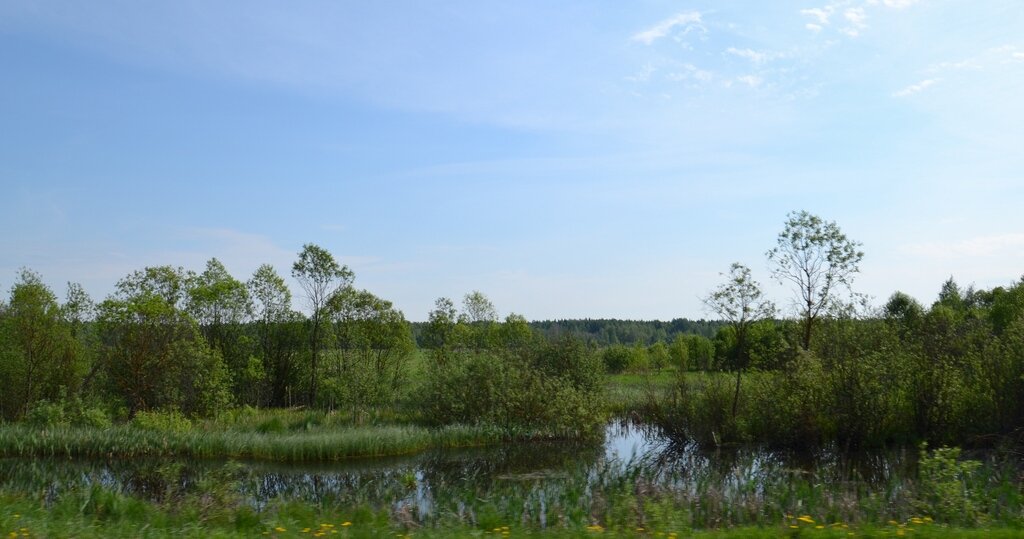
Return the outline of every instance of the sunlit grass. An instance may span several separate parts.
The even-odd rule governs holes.
[[[450,448],[496,444],[509,441],[560,438],[560,433],[538,431],[511,431],[488,426],[450,426],[435,428],[408,426],[335,427],[267,432],[193,428],[184,432],[163,432],[142,429],[131,425],[121,425],[106,429],[65,427],[40,428],[23,425],[0,426],[0,455],[10,457],[103,458],[183,457],[188,458],[230,458],[297,462],[329,461],[355,457],[370,457],[409,454],[432,448]]]

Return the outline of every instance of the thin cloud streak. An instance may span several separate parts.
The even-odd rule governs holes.
[[[702,16],[700,12],[693,11],[680,13],[674,16],[661,21],[650,28],[633,35],[632,40],[640,42],[646,45],[650,45],[657,40],[667,36],[677,27],[681,26],[685,28],[684,33],[688,33],[694,25],[700,25],[702,22]]]

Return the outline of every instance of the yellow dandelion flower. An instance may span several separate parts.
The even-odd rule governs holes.
[[[287,530],[286,528],[279,526],[278,526],[274,528],[274,530],[280,533],[281,532],[286,532]]]
[[[353,524],[349,521],[346,521],[341,524],[344,527],[350,526]]]
[[[812,524],[815,522],[809,515],[803,515],[796,519],[798,520],[805,523]]]

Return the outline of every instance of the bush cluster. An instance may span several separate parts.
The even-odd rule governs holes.
[[[555,342],[539,342],[518,348],[467,350],[447,353],[443,361],[434,358],[427,370],[424,383],[416,400],[425,419],[431,424],[488,423],[504,429],[542,431],[558,435],[573,434],[585,435],[594,433],[603,424],[605,408],[601,394],[603,369],[600,360],[593,351],[573,338]]]
[[[777,352],[762,358],[760,365],[778,367],[757,369],[742,377],[735,415],[733,409],[736,375],[717,372],[682,377],[668,397],[652,403],[651,416],[668,431],[706,443],[755,442],[794,448],[812,448],[829,443],[845,448],[925,441],[953,445],[988,445],[1005,436],[1019,436],[1024,413],[1024,283],[1005,289],[961,293],[949,282],[939,300],[928,310],[901,294],[894,295],[879,316],[823,320],[809,351],[798,345],[799,328],[793,323],[776,323],[775,333],[788,345],[778,346],[776,337],[765,338]]]

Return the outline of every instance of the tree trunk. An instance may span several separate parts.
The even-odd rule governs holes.
[[[732,407],[732,414],[734,421],[737,415],[738,401],[741,384],[741,374],[742,370],[737,367],[736,374],[736,381],[733,404]]]

